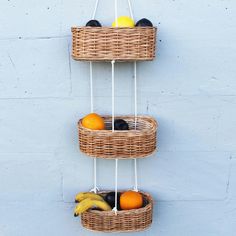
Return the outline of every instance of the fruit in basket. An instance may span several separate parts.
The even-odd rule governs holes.
[[[107,193],[105,197],[105,201],[109,204],[111,208],[114,208],[115,206],[115,192],[110,192],[108,193]],[[121,193],[118,192],[117,195],[117,209],[120,210],[120,197]]]
[[[142,207],[144,207],[148,205],[149,203],[148,199],[144,198],[143,199],[143,203]]]
[[[95,200],[89,199],[91,198],[87,198],[85,199],[79,203],[77,205],[74,210],[74,216],[76,217],[81,214],[90,209],[97,208],[104,211],[110,211],[111,209],[111,208],[108,203],[104,202],[106,201]]]
[[[95,20],[91,20],[87,22],[86,25],[86,26],[95,27],[102,27],[101,23],[99,21]]]
[[[98,194],[91,192],[80,192],[82,193],[78,193],[75,197],[75,202],[77,203],[83,201],[85,199],[89,198],[93,200],[98,200],[102,201],[104,200],[103,197]]]
[[[116,119],[114,122],[114,129],[117,130],[129,130],[129,126],[127,122],[125,120],[121,119]]]
[[[82,119],[82,123],[83,127],[93,130],[104,130],[105,128],[105,123],[103,118],[97,114],[95,113],[91,113],[89,114]]]
[[[134,26],[139,27],[153,27],[153,25],[151,21],[145,18],[144,18],[140,20],[136,23],[136,25]]]
[[[135,25],[135,23],[133,19],[127,16],[121,16],[117,18],[117,20],[112,23],[112,27],[128,27],[133,28]]]
[[[143,205],[143,198],[141,193],[133,191],[128,191],[123,193],[122,193],[120,197],[120,206],[122,210],[128,210],[141,208]]]

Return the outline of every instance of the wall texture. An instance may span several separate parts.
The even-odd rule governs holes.
[[[159,132],[159,152],[154,156],[138,162],[140,188],[150,192],[155,197],[155,212],[153,225],[148,231],[134,234],[142,236],[234,236],[236,229],[236,118],[236,82],[235,78],[236,70],[236,2],[232,0],[151,0],[145,1],[135,0],[133,5],[136,20],[146,16],[159,27],[159,36],[157,61],[138,64],[138,108],[140,114],[149,114],[158,119],[160,127]],[[4,236],[95,235],[81,228],[79,219],[73,218],[73,198],[76,192],[90,189],[92,185],[92,160],[78,151],[76,121],[90,111],[88,63],[78,63],[70,59],[70,26],[85,24],[90,18],[95,0],[0,0],[0,213],[0,235]],[[118,64],[117,68],[116,87],[116,114],[132,114],[134,110],[133,97],[132,64]],[[95,65],[95,107],[99,114],[111,114],[111,65],[99,63]],[[114,161],[106,161],[100,160],[98,164],[98,182],[100,187],[105,189],[114,187]],[[129,188],[133,186],[133,170],[131,161],[121,161],[119,165],[119,188]],[[97,18],[104,24],[110,25],[114,18],[113,0],[101,0]],[[119,14],[129,14],[125,0],[119,0]]]

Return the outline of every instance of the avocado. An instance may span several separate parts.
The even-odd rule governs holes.
[[[117,130],[129,130],[129,126],[127,122],[125,120],[121,119],[116,119],[114,122],[114,129]]]
[[[115,192],[110,192],[108,193],[107,193],[105,197],[105,201],[109,204],[111,208],[114,208],[115,206]],[[120,197],[121,193],[119,191],[117,194],[117,209],[120,210]]]
[[[139,27],[153,27],[153,25],[151,21],[145,18],[144,18],[140,20],[136,23],[136,25],[134,26]]]
[[[91,20],[87,22],[86,26],[95,27],[101,27],[102,26],[99,21],[95,20]]]

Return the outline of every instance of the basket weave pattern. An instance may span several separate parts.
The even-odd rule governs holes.
[[[156,31],[157,31],[155,27],[146,27],[124,28],[100,27],[72,27],[72,55],[73,59],[77,60],[86,61],[109,61],[113,60],[120,61],[142,61],[153,60],[155,56],[156,38]]]
[[[114,211],[106,211],[90,210],[86,212],[81,215],[81,222],[84,227],[90,230],[96,231],[109,232],[127,232],[140,231],[144,230],[150,226],[152,222],[153,208],[153,200],[150,195],[146,193],[142,193],[143,196],[148,203],[145,207],[139,209],[129,210],[118,211],[116,216]]]
[[[112,119],[109,115],[102,118],[104,118],[106,126],[106,130],[91,130],[83,127],[81,119],[78,124],[79,132],[79,138],[80,150],[87,155],[92,157],[112,159],[115,158],[121,159],[136,158],[141,158],[146,157],[150,155],[156,150],[157,137],[157,122],[152,118],[148,116],[137,116],[136,131],[135,128],[135,118],[132,116],[120,116],[115,118],[120,119],[124,119],[129,125],[129,131],[116,131],[112,132],[111,128],[112,124]]]

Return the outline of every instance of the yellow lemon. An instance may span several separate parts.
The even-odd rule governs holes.
[[[116,26],[116,22],[115,20],[112,24],[112,27],[129,27],[133,28],[135,25],[135,23],[133,19],[127,16],[121,16],[117,18],[117,24]]]

